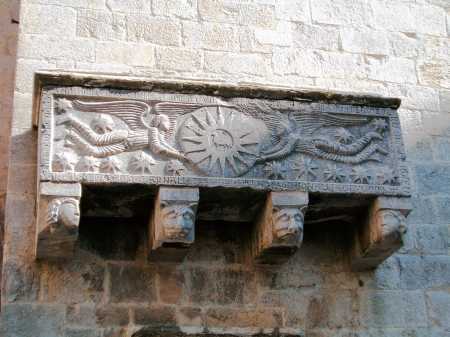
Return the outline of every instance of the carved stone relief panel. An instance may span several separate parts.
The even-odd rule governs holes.
[[[39,128],[39,177],[40,187],[37,257],[56,255],[49,246],[67,242],[73,246],[79,215],[78,203],[81,193],[59,193],[58,188],[67,185],[93,187],[114,187],[127,185],[132,189],[137,185],[147,190],[151,210],[148,222],[149,258],[180,260],[194,241],[197,208],[202,219],[253,222],[253,234],[244,246],[249,247],[250,257],[259,262],[280,262],[301,247],[304,224],[308,222],[307,205],[313,210],[315,224],[330,220],[359,218],[339,213],[334,205],[324,218],[318,218],[317,206],[309,202],[320,196],[322,207],[327,208],[326,197],[352,197],[360,209],[371,205],[362,230],[355,235],[353,255],[354,265],[374,266],[399,248],[407,212],[399,200],[407,200],[410,193],[409,179],[397,110],[400,103],[398,99],[319,92],[307,92],[246,87],[230,87],[207,84],[97,78],[87,75],[49,73],[38,75],[36,121]],[[57,226],[74,229],[73,235],[51,235]],[[47,194],[42,188],[52,183],[56,192]],[[246,195],[255,195],[255,200],[244,200]],[[221,203],[231,198],[233,202],[228,205]],[[387,197],[390,207],[382,206]],[[88,211],[95,215],[95,206]]]
[[[118,90],[71,87],[48,87],[43,90],[41,109],[41,133],[40,174],[42,180],[65,181],[136,183],[195,186],[247,187],[265,190],[299,190],[316,192],[361,193],[380,195],[407,195],[409,191],[408,173],[405,164],[398,117],[394,108],[356,106],[308,101],[304,102],[236,97],[219,97],[200,95]]]

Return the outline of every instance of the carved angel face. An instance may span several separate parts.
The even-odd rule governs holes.
[[[406,219],[399,211],[389,210],[382,210],[377,213],[377,217],[381,224],[383,238],[387,239],[398,240],[406,231]]]
[[[114,123],[113,118],[109,116],[104,114],[100,114],[93,119],[91,123],[91,127],[96,133],[100,134],[104,134],[112,131],[114,127]]]
[[[273,213],[274,233],[276,238],[280,240],[284,240],[296,237],[301,239],[303,232],[303,224],[304,218],[302,213],[300,209],[291,207],[287,207],[285,208],[275,208]]]
[[[191,232],[194,227],[195,221],[195,213],[193,208],[196,204],[180,204],[170,205],[163,202],[161,214],[163,226],[166,238],[171,239],[187,239]]]

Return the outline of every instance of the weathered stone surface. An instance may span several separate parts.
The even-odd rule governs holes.
[[[82,37],[98,39],[99,40],[126,40],[126,18],[123,14],[83,9],[79,9],[77,12],[77,35]],[[115,51],[111,44],[108,52]]]
[[[152,306],[148,307],[138,307],[134,308],[134,315],[135,323],[139,325],[151,326],[155,326],[159,327],[164,326],[172,326],[176,325],[176,319],[175,310],[173,307],[165,306]]]
[[[195,72],[202,67],[202,53],[197,50],[174,48],[158,48],[156,51],[156,62],[157,66],[161,68],[166,70],[177,71],[190,71]]]
[[[450,310],[450,293],[443,291],[431,291],[427,293],[427,301],[429,309],[429,314],[434,323],[441,327],[450,328],[450,319],[448,313]]]
[[[65,309],[63,305],[41,304],[7,304],[2,307],[0,330],[0,334],[5,337],[45,337],[59,337],[63,335],[64,313]]]
[[[239,47],[238,31],[235,27],[227,25],[212,23],[206,23],[200,24],[187,21],[182,23],[183,39],[184,45],[190,48],[197,49],[227,51],[237,51]]]
[[[172,17],[177,17],[185,19],[193,19],[198,16],[197,11],[197,0],[155,0],[152,4],[153,8],[153,12],[157,15]]]
[[[129,319],[129,310],[127,307],[114,305],[108,305],[106,306],[101,306],[96,308],[95,316],[97,325],[103,327],[120,326],[124,326],[128,325]]]
[[[134,266],[127,265],[121,266],[113,264],[109,265],[111,294],[111,301],[115,303],[125,302],[153,302],[156,298],[155,278],[156,272],[151,267],[141,268]]]
[[[163,18],[159,18],[148,16],[140,16],[134,15],[128,17],[127,24],[127,34],[128,40],[137,42],[144,41],[162,45],[179,46],[181,42],[181,29],[179,24],[171,20]]]
[[[282,314],[274,310],[265,309],[255,310],[234,309],[228,308],[215,308],[207,310],[206,315],[206,325],[210,328],[221,327],[226,328],[245,327],[276,328],[282,326]]]

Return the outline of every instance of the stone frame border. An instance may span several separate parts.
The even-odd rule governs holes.
[[[103,184],[107,183],[207,187],[251,188],[264,191],[298,191],[340,194],[355,194],[405,196],[410,196],[409,172],[405,160],[405,155],[399,120],[396,110],[400,104],[400,100],[396,98],[388,98],[379,96],[344,93],[333,93],[326,91],[291,90],[286,88],[262,87],[246,84],[234,86],[208,82],[188,82],[153,80],[137,77],[117,76],[54,71],[36,73],[35,78],[33,120],[36,127],[40,118],[39,157],[39,179],[43,181],[64,182],[77,182],[91,184]],[[392,154],[399,176],[399,186],[337,183],[239,178],[190,177],[186,176],[124,175],[95,173],[63,172],[52,172],[49,167],[50,163],[50,151],[52,132],[52,110],[53,95],[82,95],[87,96],[106,95],[112,97],[123,97],[123,94],[133,94],[135,99],[148,99],[147,95],[153,95],[155,91],[162,91],[161,95],[172,94],[194,94],[198,96],[213,96],[287,100],[297,102],[316,102],[320,111],[327,111],[335,113],[380,115],[389,117],[392,132],[390,140]],[[119,89],[121,92],[111,93],[109,89]]]

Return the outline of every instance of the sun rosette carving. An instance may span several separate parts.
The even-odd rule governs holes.
[[[200,109],[191,114],[185,121],[178,135],[180,145],[186,157],[191,161],[193,165],[205,174],[209,176],[236,177],[247,173],[254,165],[260,153],[260,147],[267,129],[263,122],[247,116],[234,108],[214,106]]]

